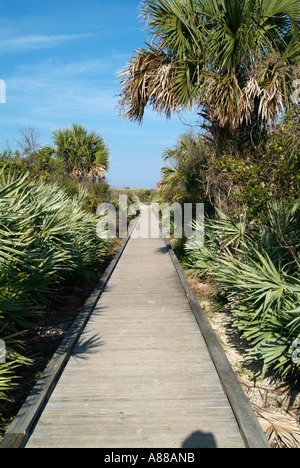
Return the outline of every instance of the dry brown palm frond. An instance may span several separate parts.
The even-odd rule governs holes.
[[[271,129],[286,108],[286,100],[283,93],[285,75],[296,72],[289,67],[283,67],[274,69],[272,74],[267,75],[266,70],[271,65],[265,61],[263,68],[254,70],[252,76],[249,77],[245,85],[241,85],[235,74],[231,73],[224,76],[213,74],[206,76],[200,97],[200,104],[205,107],[206,113],[206,117],[211,122],[223,128],[227,126],[233,131],[246,125],[252,124],[254,117],[261,126]]]
[[[289,106],[289,90],[292,82],[299,76],[299,66],[295,65],[287,65],[286,58],[278,53],[273,52],[270,56],[256,66],[253,70],[243,91],[245,96],[245,101],[252,105],[250,109],[253,114],[255,103],[257,103],[257,117],[261,126],[267,126],[270,130],[278,119]]]
[[[70,173],[71,178],[72,177],[76,177],[78,178],[83,177],[83,173],[84,174],[82,170],[77,169],[73,169]]]
[[[106,169],[102,166],[97,166],[93,169],[95,176],[96,176],[100,178],[104,178],[107,172]]]
[[[267,81],[262,85],[260,85],[255,77],[251,77],[248,82],[244,90],[244,103],[249,106],[249,118],[253,111],[255,102],[258,102],[258,115],[261,125],[267,125],[270,129],[277,118],[284,110],[284,98],[277,80]]]
[[[87,180],[94,180],[95,178],[104,179],[107,171],[106,170],[104,167],[100,166],[95,166],[90,170],[86,176]]]
[[[164,52],[151,46],[149,50],[139,48],[129,62],[127,68],[120,73],[118,78],[121,80],[122,92],[120,103],[120,112],[122,116],[134,121],[142,121],[146,105],[150,103],[158,113],[164,113],[169,117],[174,110],[179,110],[178,100],[172,88],[174,81],[174,65],[168,55]]]
[[[291,416],[285,413],[277,411],[263,411],[259,409],[257,411],[259,421],[268,439],[270,444],[275,447],[284,448],[300,448],[300,428],[295,419]]]
[[[262,123],[265,123],[270,129],[276,120],[276,116],[279,116],[284,110],[284,102],[283,95],[280,90],[278,85],[275,81],[269,90],[263,88],[260,98],[259,109],[258,113],[260,117]]]
[[[222,76],[214,74],[213,76],[207,77],[202,88],[203,100],[202,105],[205,105],[207,115],[209,120],[215,123],[221,127],[225,127],[227,125],[233,130],[237,129],[245,118],[244,113],[243,92],[240,86],[237,78],[234,73],[233,73]]]
[[[73,177],[80,179],[91,181],[95,179],[97,177],[100,179],[104,179],[107,172],[105,168],[99,165],[99,166],[92,167],[89,171],[83,170],[75,169],[69,174]]]

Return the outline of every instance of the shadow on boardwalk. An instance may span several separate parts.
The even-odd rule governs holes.
[[[215,437],[210,433],[206,433],[199,431],[195,431],[183,442],[182,447],[183,448],[217,448],[217,443],[216,445]]]

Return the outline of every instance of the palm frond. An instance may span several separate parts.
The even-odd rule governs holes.
[[[179,110],[178,100],[172,90],[174,68],[171,58],[163,51],[153,46],[149,46],[149,50],[139,48],[130,61],[126,69],[118,75],[121,81],[122,91],[122,97],[120,102],[121,112],[123,116],[135,121],[141,122],[143,117],[146,106],[149,104],[159,113],[164,113],[169,117],[174,110]]]

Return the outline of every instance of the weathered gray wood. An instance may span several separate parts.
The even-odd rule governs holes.
[[[246,396],[220,344],[195,295],[191,289],[183,270],[167,238],[163,237],[169,251],[174,265],[180,278],[183,287],[208,348],[208,350],[220,378],[221,383],[228,398],[237,421],[244,441],[247,448],[271,448]]]
[[[54,355],[41,377],[28,397],[0,443],[0,448],[22,448],[27,440],[31,429],[51,394],[63,369],[69,358],[72,350],[81,334],[114,270],[117,265],[134,229],[134,227],[131,233],[121,246],[90,296],[85,303],[77,318],[68,331],[57,351]]]
[[[139,239],[137,233],[145,234],[150,228],[144,221],[149,215],[149,208],[143,208],[141,219],[133,236],[127,244],[100,298],[70,355],[62,373],[26,445],[27,448],[70,448],[77,447],[118,448],[243,447],[248,446],[244,427],[240,428],[209,351],[193,312],[193,307],[172,260],[172,254],[162,237],[155,239]]]
[[[8,448],[10,449],[15,448],[19,448],[23,447],[26,442],[26,433],[20,434],[10,433],[12,434],[6,434],[2,441],[1,442],[1,446],[0,448]]]

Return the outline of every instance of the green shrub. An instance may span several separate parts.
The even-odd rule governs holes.
[[[294,359],[296,344],[300,343],[300,265],[299,203],[296,203],[290,210],[289,205],[272,201],[265,211],[265,224],[251,225],[240,217],[237,221],[232,220],[221,211],[217,220],[205,219],[205,245],[197,247],[197,236],[186,245],[188,257],[186,264],[189,271],[201,277],[208,275],[217,280],[219,292],[226,296],[230,302],[235,325],[249,342],[249,358],[263,361],[263,372],[271,368],[278,375],[299,378],[300,363]],[[200,232],[202,223],[195,223],[194,228]]]
[[[300,134],[299,117],[293,118],[287,118],[284,122],[277,126],[276,130],[265,137],[263,142],[255,148],[250,148],[232,153],[228,150],[218,157],[212,157],[209,161],[210,169],[207,173],[207,190],[216,205],[228,214],[233,213],[237,215],[247,212],[248,218],[265,221],[265,207],[275,199],[283,200],[291,207],[299,197],[300,189]]]
[[[238,259],[228,252],[222,255],[215,273],[221,291],[226,293],[228,298],[232,301],[232,309],[235,319],[235,324],[250,344],[249,356],[263,361],[263,372],[272,367],[276,373],[283,377],[287,375],[294,375],[297,379],[299,376],[300,364],[292,360],[294,350],[293,345],[300,337],[300,282],[297,278],[288,276],[284,267],[276,267],[266,252],[262,254],[256,250],[250,248],[243,254],[242,259]]]
[[[93,269],[101,260],[106,253],[107,243],[97,237],[96,228],[98,220],[96,216],[86,212],[83,208],[86,194],[82,191],[79,196],[71,199],[58,187],[54,185],[44,184],[35,185],[27,182],[27,175],[22,178],[7,177],[2,174],[0,181],[0,283],[1,292],[0,309],[5,318],[13,314],[14,318],[21,321],[33,312],[36,304],[43,303],[45,295],[50,288],[56,285],[65,278],[79,276],[86,280],[91,280],[93,275]],[[11,311],[9,306],[11,301],[14,304]]]
[[[13,348],[17,338],[14,334],[28,325],[28,320],[34,315],[42,313],[44,306],[47,302],[47,296],[65,280],[83,283],[90,283],[96,279],[97,268],[106,254],[109,241],[98,238],[96,227],[100,218],[84,210],[87,192],[81,190],[78,196],[71,200],[58,185],[41,183],[36,185],[29,181],[27,175],[20,178],[0,173],[0,338]],[[11,385],[9,367],[1,366],[0,373],[1,392]],[[11,362],[21,363],[21,356],[15,354],[11,348],[9,355]],[[4,395],[0,393],[0,401]]]

